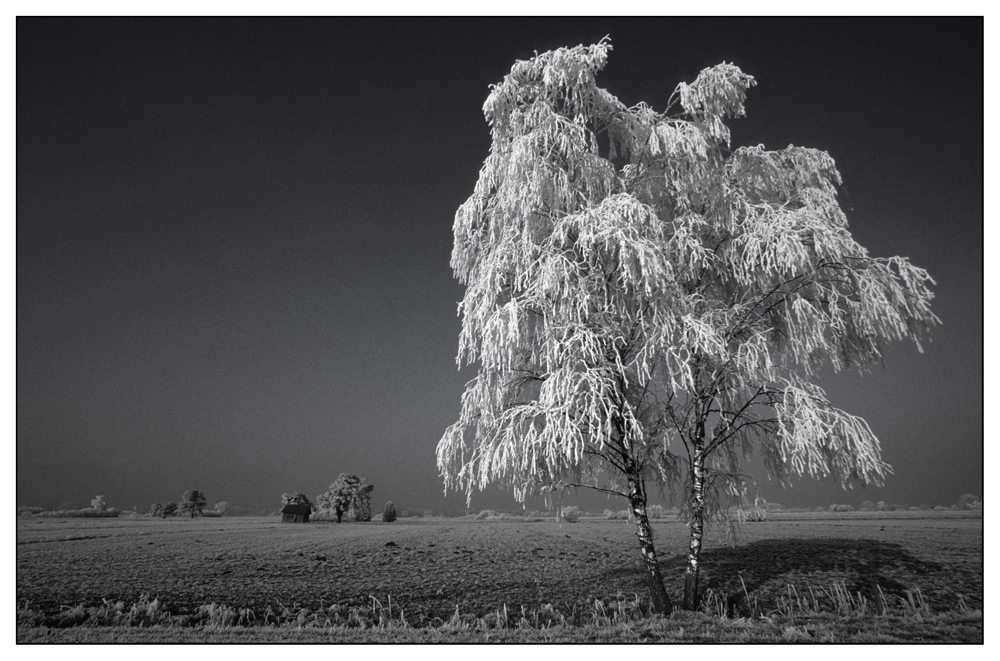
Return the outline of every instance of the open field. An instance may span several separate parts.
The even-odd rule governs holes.
[[[584,520],[576,524],[458,519],[403,519],[396,522],[288,524],[261,518],[145,519],[19,519],[17,525],[17,596],[19,612],[33,614],[18,627],[18,640],[38,642],[158,641],[365,640],[430,640],[449,635],[448,622],[463,640],[629,640],[645,630],[644,640],[754,640],[751,623],[759,621],[762,640],[816,640],[858,640],[921,640],[982,642],[983,570],[983,529],[981,513],[932,513],[919,518],[908,512],[861,516],[857,513],[815,515],[747,524],[738,545],[730,548],[717,533],[703,555],[706,597],[703,614],[681,614],[618,630],[572,627],[600,601],[606,606],[630,604],[636,613],[646,594],[632,528],[622,521]],[[351,632],[335,637],[319,629],[198,627],[199,608],[211,603],[256,614],[255,624],[276,624],[281,612],[376,613],[387,614],[406,629]],[[188,626],[134,630],[90,628],[54,629],[60,612],[74,606],[140,602],[145,597],[157,599],[175,620]],[[682,593],[686,526],[674,520],[653,523],[668,592],[676,598]],[[489,617],[505,606],[514,613],[550,613],[548,631],[463,631],[461,623]],[[908,600],[922,627],[891,619],[903,613],[893,609]],[[861,609],[845,614],[838,593],[856,601]],[[796,615],[793,602],[811,604]],[[764,621],[769,614],[781,614],[780,622]]]

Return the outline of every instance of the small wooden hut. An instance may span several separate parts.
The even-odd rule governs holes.
[[[305,523],[309,521],[310,508],[308,505],[294,504],[287,504],[281,509],[282,518],[282,522]]]

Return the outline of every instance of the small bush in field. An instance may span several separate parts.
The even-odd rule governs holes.
[[[821,505],[820,505],[816,507],[815,511],[818,512],[826,512],[827,510],[827,508]]]
[[[661,519],[666,517],[666,511],[663,506],[656,504],[647,507],[647,515],[649,519]]]
[[[395,505],[392,501],[387,501],[383,507],[382,518],[382,522],[392,522],[396,521],[397,517],[397,513]]]
[[[478,520],[483,520],[489,518],[496,517],[497,513],[492,510],[483,510],[478,513],[474,518]]]
[[[580,512],[577,506],[568,506],[562,509],[562,519],[569,523],[575,523],[579,521],[580,516]]]
[[[875,511],[875,505],[872,501],[868,500],[864,500],[861,504],[859,509],[863,512],[868,512]]]
[[[44,510],[40,507],[22,506],[17,508],[17,516],[28,516],[36,514]]]
[[[964,493],[959,499],[958,504],[960,508],[970,510],[983,510],[983,503],[981,498],[969,493]]]

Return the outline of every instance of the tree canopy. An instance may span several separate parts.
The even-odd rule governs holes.
[[[320,513],[334,513],[339,523],[345,513],[350,520],[361,521],[371,521],[371,493],[374,489],[373,485],[369,484],[366,479],[352,474],[341,473],[325,493],[317,497],[317,501]]]
[[[519,499],[560,481],[621,495],[643,509],[647,479],[684,489],[686,511],[696,525],[739,504],[748,484],[740,463],[758,451],[769,476],[786,484],[791,474],[833,478],[844,484],[881,482],[891,469],[881,460],[879,441],[863,420],[835,407],[814,380],[821,369],[865,368],[881,360],[884,342],[911,338],[919,347],[938,320],[931,311],[931,276],[902,257],[874,258],[853,239],[835,195],[842,179],[828,153],[795,145],[771,152],[760,145],[731,148],[727,119],[741,116],[753,78],[727,62],[702,71],[692,83],[679,83],[663,112],[642,103],[629,107],[595,83],[612,47],[607,42],[555,50],[516,63],[501,83],[493,86],[483,108],[493,139],[472,195],[456,212],[451,267],[465,287],[457,363],[479,368],[463,395],[460,416],[438,442],[437,462],[447,488],[471,493],[492,483],[510,486]]]
[[[315,507],[306,494],[299,492],[290,494],[288,493],[282,493],[282,505],[303,505],[309,508],[310,513],[316,509]]]
[[[179,511],[181,513],[189,513],[192,518],[201,515],[207,503],[206,495],[202,492],[197,490],[188,490],[183,495]]]

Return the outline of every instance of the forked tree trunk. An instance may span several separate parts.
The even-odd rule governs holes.
[[[646,497],[641,477],[629,478],[629,498],[632,512],[635,518],[639,543],[651,599],[653,612],[658,613],[669,613],[672,608],[672,603],[665,589],[656,554],[646,509]]]
[[[705,482],[704,463],[704,456],[700,447],[696,447],[692,463],[691,474],[692,483],[691,504],[692,513],[690,529],[690,538],[687,569],[686,570],[683,609],[688,610],[694,610],[698,608],[700,599],[699,590],[700,556],[704,530],[704,486]]]

